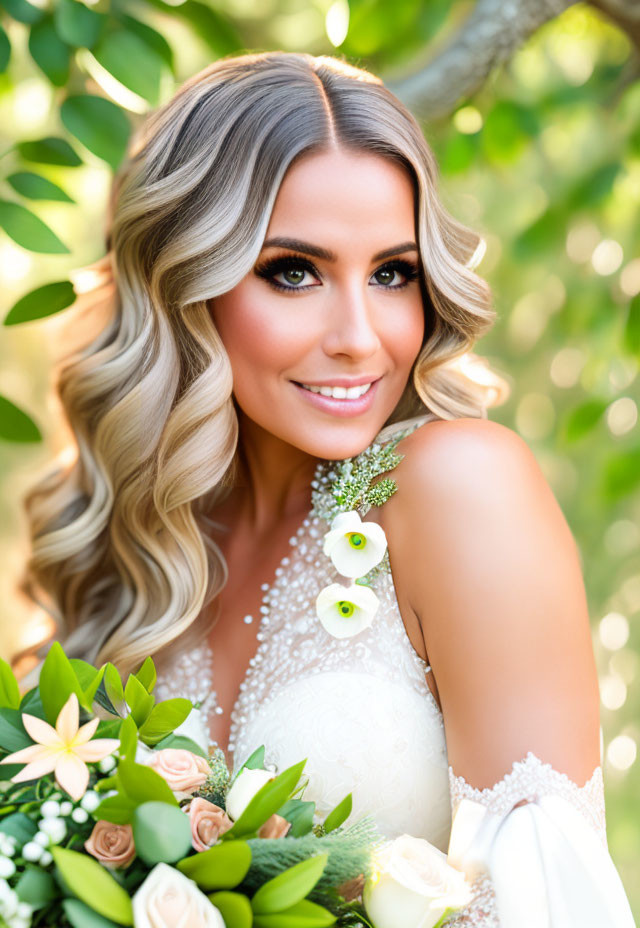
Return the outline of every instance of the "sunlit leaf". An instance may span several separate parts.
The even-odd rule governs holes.
[[[83,47],[90,48],[94,45],[107,21],[107,15],[91,9],[79,0],[57,0],[54,10],[54,22],[59,37],[65,42],[75,47]]]
[[[6,178],[7,182],[20,194],[30,199],[58,201],[70,203],[76,202],[60,187],[41,175],[26,171],[14,172]]]
[[[29,25],[39,21],[45,14],[45,10],[30,3],[26,0],[1,0],[1,4],[9,15],[14,19],[22,23]]]
[[[82,160],[66,140],[58,137],[45,137],[35,140],[18,142],[16,147],[23,158],[30,161],[69,167],[77,167],[83,164]]]
[[[125,153],[130,130],[128,119],[122,109],[109,100],[93,95],[78,95],[69,97],[61,103],[60,112],[61,120],[70,133],[95,155],[104,160],[115,170],[119,165]]]
[[[42,441],[42,434],[32,419],[8,399],[0,394],[0,439],[13,442],[28,443]]]
[[[3,27],[0,24],[0,72],[4,72],[7,68],[11,54],[11,46],[10,41]]]
[[[53,254],[67,254],[70,250],[41,219],[21,204],[5,200],[0,200],[0,227],[18,244],[25,248],[34,252]]]
[[[43,285],[22,296],[9,311],[3,322],[5,326],[18,324],[46,317],[61,311],[69,306],[75,301],[76,295],[72,284],[68,281],[58,281]]]
[[[640,294],[637,294],[630,302],[624,332],[624,346],[627,351],[633,354],[640,356]]]
[[[154,105],[158,104],[162,78],[167,64],[150,45],[137,34],[121,29],[106,34],[95,47],[93,53],[97,61],[124,86]]]
[[[28,44],[30,53],[34,61],[54,86],[60,87],[65,85],[69,78],[70,66],[70,47],[59,36],[55,28],[52,16],[48,15],[31,27]]]

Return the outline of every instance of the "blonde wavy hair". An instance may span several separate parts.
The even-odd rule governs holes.
[[[472,271],[482,239],[448,214],[437,197],[437,164],[417,122],[378,77],[336,58],[298,53],[268,52],[220,59],[184,83],[171,100],[148,116],[132,138],[125,160],[114,178],[107,228],[107,256],[97,266],[113,274],[109,298],[99,289],[81,299],[85,321],[94,328],[81,348],[66,357],[57,371],[55,388],[78,451],[75,462],[46,475],[25,497],[32,550],[20,588],[54,617],[71,654],[95,661],[113,660],[124,672],[167,646],[193,626],[226,583],[227,569],[222,553],[207,532],[207,512],[227,494],[236,474],[238,431],[230,364],[206,301],[233,288],[256,264],[283,175],[299,156],[337,145],[390,158],[408,168],[416,189],[419,246],[424,270],[425,339],[404,394],[386,426],[414,415],[430,414],[435,418],[482,417],[508,394],[509,385],[484,364],[481,378],[469,376],[470,348],[495,322],[488,285]],[[73,309],[68,326],[78,324]]]

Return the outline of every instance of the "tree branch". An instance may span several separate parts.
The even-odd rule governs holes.
[[[577,0],[478,0],[472,13],[454,37],[451,43],[422,70],[400,81],[386,81],[387,85],[418,117],[432,119],[446,115],[452,111],[460,100],[469,96],[479,89],[494,68],[509,58],[525,40],[546,22],[554,18],[574,4]],[[606,0],[620,5],[624,0]]]

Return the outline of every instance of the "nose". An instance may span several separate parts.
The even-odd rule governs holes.
[[[331,309],[327,315],[327,323],[323,343],[324,351],[330,356],[344,356],[356,360],[363,360],[372,356],[382,347],[376,324],[376,318],[373,307],[369,303],[367,296],[359,287],[354,286],[341,292],[336,291]]]

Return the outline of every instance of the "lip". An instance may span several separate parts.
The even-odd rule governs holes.
[[[316,408],[322,411],[338,417],[352,417],[360,415],[368,411],[374,403],[379,382],[383,378],[379,378],[372,383],[369,390],[363,396],[351,399],[340,399],[324,396],[307,390],[294,381],[290,381],[302,396]],[[309,384],[315,386],[331,385],[340,386],[357,386],[371,381],[367,380],[344,382],[338,379],[329,383],[321,384]]]
[[[363,375],[356,377],[338,376],[320,381],[309,381],[307,380],[296,383],[304,383],[310,386],[337,386],[349,388],[349,387],[358,386],[368,383],[374,383],[380,379],[381,375]]]

